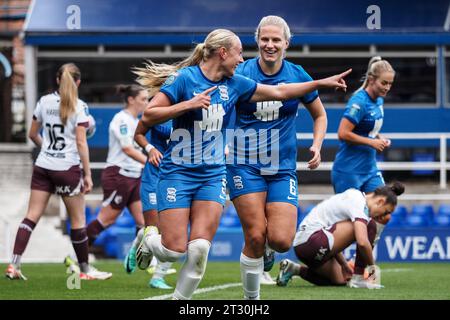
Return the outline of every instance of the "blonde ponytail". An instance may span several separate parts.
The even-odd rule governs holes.
[[[208,34],[208,35],[203,43],[197,44],[190,56],[179,62],[173,64],[155,63],[150,60],[144,63],[144,67],[136,67],[132,69],[132,72],[138,76],[136,80],[139,84],[148,90],[150,98],[152,97],[157,93],[168,77],[180,69],[191,66],[198,65],[203,61],[208,60],[221,46],[227,49],[232,48],[233,40],[237,38],[236,34],[226,29],[217,29]]]
[[[388,61],[384,60],[379,56],[375,56],[370,59],[367,70],[363,78],[363,83],[361,87],[356,90],[357,91],[364,89],[368,86],[368,83],[369,77],[377,78],[384,72],[391,72],[395,74],[395,72],[393,68]]]
[[[78,87],[76,81],[80,79],[81,75],[79,70],[77,66],[72,63],[68,63],[61,66],[57,73],[57,77],[59,81],[60,106],[60,117],[63,124],[66,125],[68,118],[74,113],[77,104],[78,96]]]

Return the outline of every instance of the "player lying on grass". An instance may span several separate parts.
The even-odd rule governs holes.
[[[377,188],[370,196],[356,189],[349,189],[343,193],[337,194],[317,205],[301,223],[294,239],[294,250],[297,258],[306,265],[297,264],[287,259],[281,261],[279,273],[277,279],[277,285],[285,287],[292,276],[297,275],[307,281],[316,285],[346,285],[358,288],[381,288],[382,286],[377,284],[375,263],[372,250],[376,233],[376,226],[375,219],[391,214],[397,205],[397,197],[404,192],[404,186],[398,182],[394,182],[392,186],[385,186]],[[353,275],[353,271],[345,260],[342,251],[356,241],[359,249],[356,265],[363,270],[367,267],[371,281],[364,279],[362,274]]]

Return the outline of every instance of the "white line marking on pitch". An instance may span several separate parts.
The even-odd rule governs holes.
[[[384,272],[404,272],[413,271],[413,269],[405,268],[391,268],[389,269],[381,269],[382,274]]]
[[[195,290],[193,294],[199,294],[214,291],[226,289],[228,288],[242,286],[242,283],[231,283],[227,284],[221,285],[216,286],[208,287]],[[149,297],[142,300],[163,300],[170,299],[172,298],[172,294],[165,294],[167,295],[164,295]]]

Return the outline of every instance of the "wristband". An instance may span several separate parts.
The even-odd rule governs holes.
[[[147,154],[155,147],[151,144],[147,144],[145,147],[145,151],[147,152]]]

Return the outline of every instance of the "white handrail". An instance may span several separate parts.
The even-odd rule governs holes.
[[[447,139],[450,139],[450,133],[441,133],[383,133],[384,136],[390,139],[397,139],[414,140],[418,139],[425,140],[439,140],[440,156],[440,162],[379,162],[378,165],[381,170],[415,170],[417,169],[440,170],[440,189],[447,189],[447,170],[450,170],[450,162],[447,162]],[[322,162],[320,167],[315,170],[329,171],[332,167],[332,162]],[[297,139],[302,139],[309,140],[313,139],[313,133],[297,133]],[[334,140],[338,139],[337,133],[325,134],[325,139]],[[297,170],[309,170],[305,164],[297,161]]]

